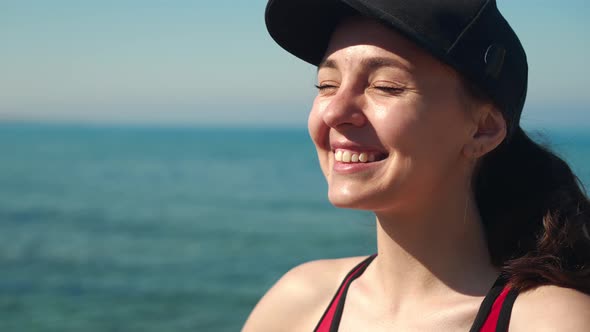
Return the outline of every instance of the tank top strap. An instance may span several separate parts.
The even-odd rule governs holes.
[[[319,322],[313,332],[337,332],[341,318],[346,296],[351,283],[357,278],[361,276],[370,263],[376,256],[376,254],[370,256],[357,265],[346,275]]]
[[[513,305],[518,295],[517,291],[508,285],[505,278],[500,276],[486,295],[479,309],[470,332],[507,332]],[[362,275],[362,274],[376,256],[376,254],[370,256],[357,265],[346,275],[313,332],[337,332],[340,322],[348,289],[353,281]]]
[[[507,285],[506,279],[500,276],[484,299],[480,307],[473,325],[469,332],[507,332],[513,305],[519,292]]]

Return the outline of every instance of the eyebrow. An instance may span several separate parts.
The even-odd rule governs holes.
[[[375,70],[384,67],[394,67],[403,69],[407,71],[410,71],[408,66],[400,61],[393,58],[385,57],[372,57],[361,60],[362,67],[368,70]],[[320,69],[327,68],[338,69],[337,63],[332,59],[324,59],[318,66],[317,70],[319,71]]]

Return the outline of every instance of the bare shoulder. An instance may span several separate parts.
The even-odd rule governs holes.
[[[287,272],[260,300],[250,315],[243,328],[242,332],[257,331],[312,331],[346,274],[365,257],[352,257],[347,258],[311,261],[300,265]]]
[[[520,294],[515,301],[510,322],[510,332],[529,331],[588,331],[590,328],[590,296],[577,290],[555,286],[542,286],[533,290]]]

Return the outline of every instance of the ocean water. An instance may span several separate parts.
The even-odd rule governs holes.
[[[259,297],[289,268],[304,261],[320,258],[368,254],[374,251],[373,217],[369,213],[335,209],[326,200],[326,186],[315,158],[315,152],[304,129],[215,129],[17,124],[0,124],[0,331],[238,331]],[[572,166],[584,183],[590,184],[590,130],[548,131],[543,136]]]

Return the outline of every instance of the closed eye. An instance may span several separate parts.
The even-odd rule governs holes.
[[[318,90],[320,94],[327,94],[334,91],[338,88],[338,86],[329,84],[322,84],[318,85],[315,85],[315,86]]]
[[[388,86],[373,86],[372,89],[377,91],[376,92],[378,93],[396,96],[401,94],[405,92],[406,89],[402,87]]]
[[[334,85],[322,84],[324,85],[315,85],[316,88],[321,91],[322,90],[328,89],[331,88],[336,88],[336,86]]]
[[[394,93],[400,93],[404,91],[404,89],[399,87],[382,87],[378,86],[374,88],[385,92]]]

